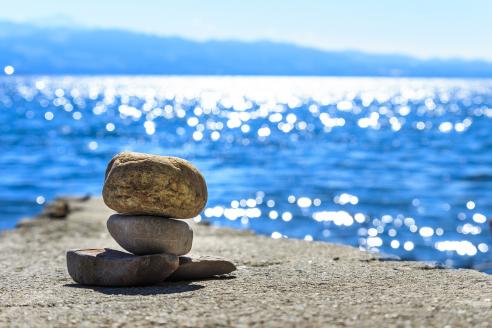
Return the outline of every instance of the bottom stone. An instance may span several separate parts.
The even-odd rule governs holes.
[[[104,249],[89,249],[71,250],[67,252],[67,263],[68,271],[73,280],[81,284],[88,285],[115,287],[120,286],[132,286],[151,285],[159,283],[163,281],[178,268],[179,262],[177,255],[164,253],[149,255],[139,256],[111,249],[106,248]]]
[[[227,274],[236,270],[235,264],[225,259],[217,257],[202,256],[202,257],[193,258],[181,256],[179,259],[179,268],[167,279],[176,281],[181,280],[192,280],[208,278],[219,275]]]

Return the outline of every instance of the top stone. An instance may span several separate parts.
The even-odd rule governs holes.
[[[200,172],[189,162],[180,158],[154,155],[132,152],[121,152],[114,157],[107,166],[103,191],[103,199],[107,206],[120,213],[156,215],[180,219],[185,219],[195,217],[202,211],[206,204],[208,195],[206,183]]]

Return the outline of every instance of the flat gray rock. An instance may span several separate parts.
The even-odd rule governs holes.
[[[168,253],[178,255],[182,255],[186,254],[191,250],[193,238],[193,232],[190,226],[186,222],[162,217],[150,216],[139,216],[115,214],[110,216],[107,222],[107,227],[111,235],[121,247],[130,252],[137,255],[143,255],[163,253]]]
[[[141,256],[137,256],[119,251],[106,248],[107,249],[89,249],[71,250],[67,252],[67,265],[68,271],[73,280],[84,285],[105,286],[109,287],[153,285],[164,281],[170,274],[176,270],[179,264],[178,257],[172,254],[160,254]]]
[[[211,278],[211,277],[230,273],[236,270],[236,266],[231,262],[223,258],[208,256],[203,256],[195,258],[181,256],[179,259],[179,267],[167,280],[191,280]]]
[[[185,219],[195,217],[202,211],[206,204],[208,195],[206,183],[201,173],[189,162],[180,158],[132,152],[122,152],[114,157],[109,163],[107,167],[103,191],[103,198],[106,205],[117,212],[122,213],[164,216],[179,219]]]

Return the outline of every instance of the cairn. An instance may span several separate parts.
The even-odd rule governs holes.
[[[106,205],[119,213],[110,216],[107,222],[108,231],[118,244],[129,253],[111,249],[89,249],[71,250],[67,252],[67,265],[69,274],[76,282],[87,285],[108,286],[127,286],[152,285],[168,280],[186,280],[201,279],[229,273],[236,269],[233,263],[224,259],[213,257],[192,258],[183,256],[192,250],[193,230],[183,219],[193,218],[201,212],[206,205],[208,193],[205,180],[201,174],[191,163],[177,157],[168,157],[132,152],[124,152],[115,156],[109,163],[106,170],[103,191],[103,198]]]

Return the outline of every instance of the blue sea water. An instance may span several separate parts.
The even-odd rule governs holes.
[[[194,220],[207,220],[219,225],[250,229],[273,238],[297,238],[347,244],[369,250],[394,254],[404,259],[434,261],[448,266],[474,268],[489,272],[492,268],[492,234],[490,222],[492,209],[492,80],[437,80],[366,78],[188,77],[10,77],[0,78],[0,172],[0,229],[12,228],[21,217],[36,214],[44,203],[59,195],[85,194],[100,195],[105,165],[116,152],[128,150],[183,157],[191,161],[203,172],[209,186],[209,200],[206,210]]]

